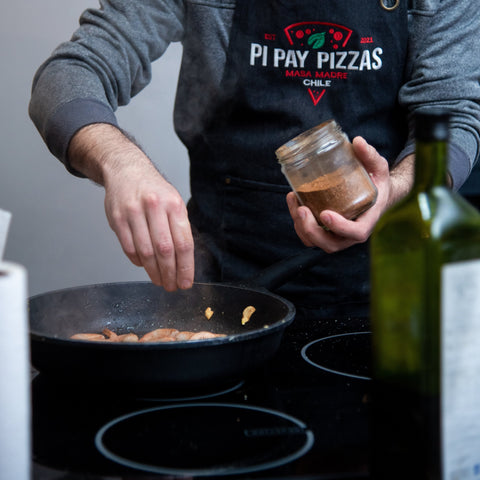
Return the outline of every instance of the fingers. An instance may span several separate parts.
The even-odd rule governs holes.
[[[171,218],[170,223],[170,228],[174,242],[176,265],[176,282],[179,289],[187,289],[192,286],[194,278],[194,245],[191,227],[185,210],[185,214],[181,218],[176,220]]]
[[[156,266],[157,270],[153,272],[153,276],[159,273],[160,277],[158,282],[152,279],[155,283],[161,284],[167,291],[172,291],[178,288],[185,289],[192,287],[194,275],[194,247],[191,229],[184,203],[180,199],[176,199],[164,207],[153,201],[146,210],[150,241],[152,245],[155,264],[150,264],[149,269]]]
[[[152,282],[158,285],[165,285],[165,281],[161,271],[160,266],[157,262],[156,254],[149,226],[144,215],[136,215],[129,218],[129,226],[133,239],[135,250],[135,254],[140,260],[141,265],[144,267]],[[167,275],[164,276],[168,279]],[[174,268],[174,265],[170,268]]]
[[[124,227],[116,227],[117,223],[109,220],[109,223],[113,231],[116,233],[125,254],[133,264],[139,267],[142,267],[142,262],[137,253],[135,244],[131,230],[126,222]]]
[[[374,148],[368,144],[364,138],[360,137],[355,137],[352,142],[355,153],[357,157],[363,164],[368,171],[375,167],[375,160],[378,154]]]
[[[316,236],[311,234],[311,232],[321,229],[310,210],[307,207],[301,206],[295,193],[289,192],[287,195],[287,205],[294,224],[294,229],[302,242],[305,246],[310,247],[314,246],[314,244],[310,238]]]
[[[193,237],[183,201],[177,200],[171,201],[166,205],[162,205],[157,198],[149,198],[145,206],[145,220],[144,225],[137,225],[139,239],[136,243],[136,249],[144,267],[151,278],[152,282],[162,286],[168,291],[173,291],[178,288],[185,289],[192,287],[194,274]]]
[[[147,194],[124,197],[119,195],[117,191],[106,200],[106,210],[110,225],[116,234],[126,255],[135,265],[144,267],[152,282],[163,287],[168,291],[173,291],[178,288],[185,289],[192,287],[194,276],[194,249],[193,238],[186,208],[184,202],[172,186],[163,187],[151,190]]]
[[[304,245],[308,247],[315,246],[322,249],[327,253],[334,253],[345,249],[355,244],[365,242],[368,238],[371,232],[370,227],[370,222],[358,219],[354,221],[347,220],[342,216],[335,212],[327,210],[321,212],[320,217],[323,227],[319,225],[311,212],[308,208],[300,206],[295,214],[294,225],[295,230]]]
[[[361,137],[355,137],[352,142],[355,153],[357,157],[361,162],[366,170],[370,175],[375,184],[377,182],[379,177],[382,178],[389,175],[389,168],[387,160],[379,154],[375,148],[366,142],[366,140]]]
[[[330,211],[321,212],[324,216],[322,220],[322,226],[317,222],[310,209],[304,206],[301,206],[295,194],[291,191],[287,196],[287,204],[294,223],[294,227],[297,234],[305,246],[310,247],[316,246],[329,253],[341,250],[355,243],[352,239],[341,237],[334,231],[330,230],[330,227],[336,228],[336,220],[343,220],[348,223],[342,216]]]
[[[370,235],[371,231],[370,219],[366,215],[358,217],[355,221],[345,219],[343,216],[333,211],[326,210],[320,213],[320,219],[322,223],[328,230],[330,234],[330,241],[326,243],[330,252],[332,252],[343,249],[358,243],[362,243],[366,241]]]

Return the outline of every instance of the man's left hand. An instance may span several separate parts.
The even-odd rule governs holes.
[[[369,174],[378,191],[376,202],[371,208],[352,221],[331,210],[324,210],[320,215],[320,220],[325,228],[318,224],[310,209],[300,204],[295,194],[291,191],[287,196],[287,204],[294,223],[295,231],[304,244],[309,247],[315,246],[330,254],[347,248],[355,244],[367,241],[379,219],[386,209],[405,195],[410,189],[413,183],[414,155],[407,157],[390,173],[388,162],[370,145],[361,137],[356,137],[352,143],[357,156]]]

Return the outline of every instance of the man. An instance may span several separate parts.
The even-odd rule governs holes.
[[[294,301],[297,308],[320,309],[326,316],[334,313],[366,314],[368,307],[368,237],[382,212],[411,189],[414,160],[410,120],[415,110],[447,106],[453,115],[451,159],[449,173],[453,189],[458,189],[468,176],[478,156],[480,116],[479,14],[469,0],[380,0],[298,0],[294,1],[252,0],[104,0],[100,9],[86,11],[72,40],[61,45],[41,67],[34,80],[30,114],[52,152],[76,175],[85,176],[105,187],[105,209],[110,224],[130,261],[145,268],[153,282],[169,290],[190,287],[194,279],[225,281],[247,277],[263,267],[312,245],[321,248],[318,265],[281,288],[278,292]],[[376,205],[352,222],[329,210],[321,214],[328,231],[319,227],[308,209],[297,204],[275,160],[274,150],[290,138],[332,117],[354,141],[354,149],[374,180],[379,192]],[[150,81],[150,64],[164,52],[170,42],[181,41],[184,48],[174,116],[176,132],[187,147],[191,162],[191,198],[187,209],[177,191],[158,172],[142,150],[119,129],[113,112],[136,94]]]

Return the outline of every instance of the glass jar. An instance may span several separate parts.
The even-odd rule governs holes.
[[[334,120],[329,120],[297,136],[278,148],[275,152],[283,173],[302,205],[308,206],[319,223],[320,213],[324,210],[333,210],[348,219],[353,220],[368,209],[376,202],[377,190],[370,177],[361,163],[356,157],[349,139]]]

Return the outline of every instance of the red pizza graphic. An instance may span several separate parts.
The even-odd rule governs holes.
[[[291,46],[316,49],[323,48],[330,48],[335,50],[340,47],[344,48],[347,44],[353,32],[352,30],[346,27],[332,23],[326,22],[299,22],[288,26],[283,30]]]

